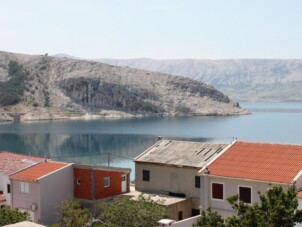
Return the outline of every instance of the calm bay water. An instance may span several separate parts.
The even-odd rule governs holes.
[[[51,157],[56,160],[74,162],[102,165],[107,165],[125,167],[129,167],[133,169],[134,165],[132,159],[154,143],[156,142],[158,135],[165,137],[212,142],[231,142],[235,136],[238,140],[284,143],[302,144],[302,103],[241,103],[241,106],[250,110],[253,114],[244,116],[183,117],[149,118],[108,120],[35,122],[29,123],[0,123],[0,150],[4,150],[27,154],[45,156]]]

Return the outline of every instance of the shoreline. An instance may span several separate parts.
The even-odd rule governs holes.
[[[0,122],[3,123],[8,122],[6,123],[13,122],[29,122],[52,121],[58,121],[62,120],[62,121],[85,120],[92,120],[105,119],[109,120],[120,119],[141,118],[156,117],[186,117],[209,116],[233,116],[248,115],[252,113],[246,110],[241,111],[243,112],[229,113],[219,113],[215,112],[203,113],[190,113],[186,114],[178,113],[171,113],[149,114],[133,114],[122,112],[117,113],[116,111],[97,114],[83,113],[83,115],[74,117],[66,116],[59,116],[55,113],[45,112],[42,114],[27,113],[32,115],[30,116],[24,116],[20,115],[20,119],[17,120],[8,115],[14,115],[17,113],[13,112],[0,113]]]

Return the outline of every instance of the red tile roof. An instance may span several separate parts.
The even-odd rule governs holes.
[[[12,176],[11,179],[27,180],[31,181],[35,181],[42,177],[52,173],[60,169],[69,165],[70,165],[70,163],[56,162],[49,161],[47,162],[41,163],[22,171]]]
[[[302,191],[298,191],[300,192],[297,192],[297,197],[298,199],[302,199]]]
[[[45,158],[39,157],[30,156],[21,154],[14,153],[10,152],[9,152],[4,151],[0,152],[0,172],[3,172],[8,175],[21,170],[41,161],[45,160]]]
[[[296,145],[270,144],[261,143],[239,142],[239,141],[234,144],[212,163],[208,168],[210,172],[210,175],[257,180],[263,181],[287,183],[291,183],[297,175],[302,170],[302,146]]]

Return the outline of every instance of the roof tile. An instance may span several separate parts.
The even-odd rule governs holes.
[[[291,183],[295,177],[300,171],[302,168],[302,146],[296,145],[270,144],[259,143],[241,142],[238,141],[234,144],[218,158],[208,167],[211,175],[239,178],[249,179],[274,182]]]

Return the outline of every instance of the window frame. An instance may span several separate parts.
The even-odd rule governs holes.
[[[7,184],[7,194],[10,194],[11,192],[11,185],[9,184]]]
[[[29,183],[27,182],[20,182],[20,192],[26,194],[30,193],[29,192]]]
[[[200,189],[201,187],[201,177],[199,176],[195,176],[194,180],[195,188],[196,188]],[[198,184],[197,186],[196,182],[197,183],[196,179],[198,178],[199,179]]]
[[[142,180],[148,182],[150,182],[150,170],[144,170],[143,168],[142,175]],[[143,173],[148,173],[148,175],[146,176],[148,176],[146,180],[145,178],[145,174]]]
[[[76,184],[79,185],[81,184],[81,179],[79,178],[76,179]]]
[[[238,200],[244,202],[246,204],[252,204],[253,202],[253,194],[252,191],[253,193],[252,186],[240,185],[238,185],[238,186]],[[251,193],[250,194],[251,202],[249,203],[245,202],[241,200],[240,199],[240,187],[245,188],[249,188]]]
[[[211,181],[211,200],[218,201],[225,201],[225,183],[221,182]],[[222,185],[222,195],[223,199],[215,198],[213,198],[213,184],[218,184]]]
[[[104,188],[109,188],[111,185],[111,177],[104,177],[103,180],[103,184]],[[105,183],[108,182],[108,184]]]

